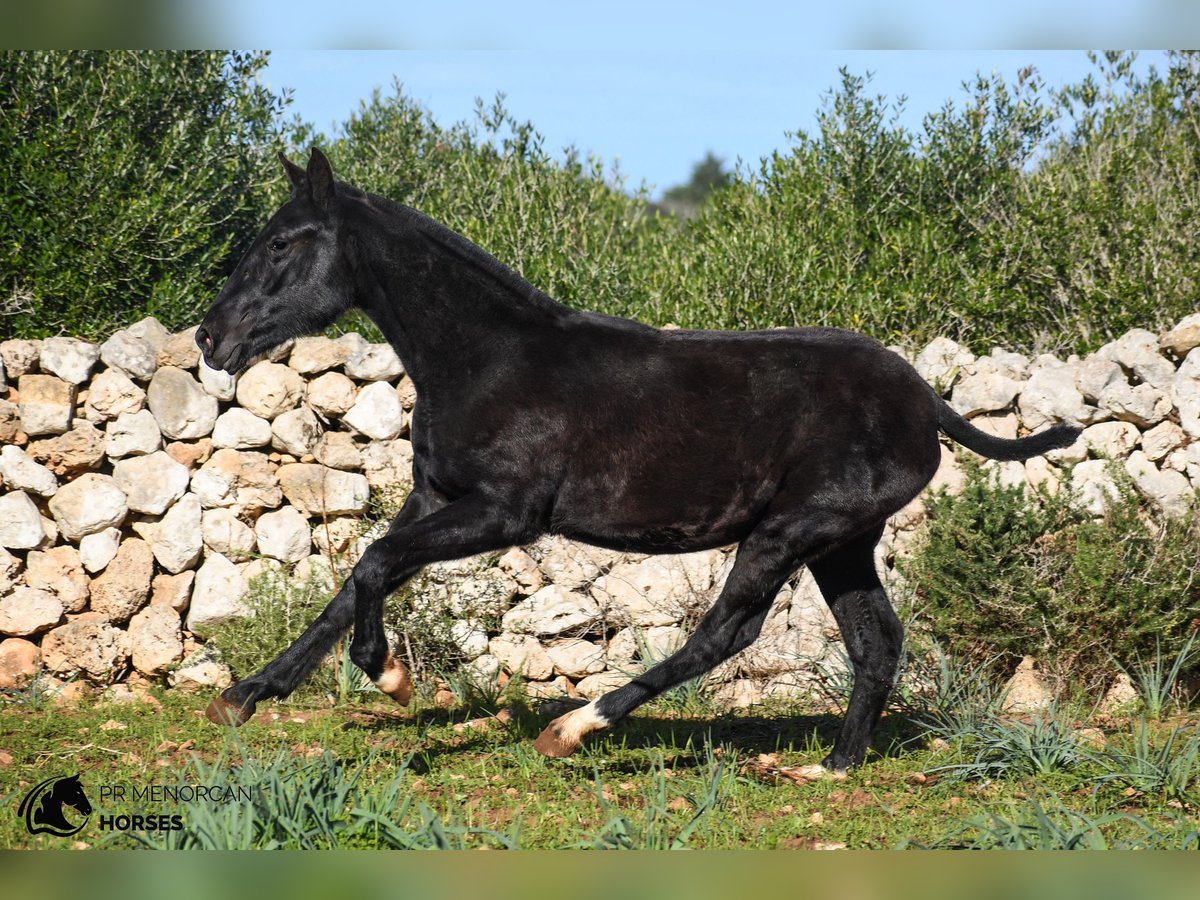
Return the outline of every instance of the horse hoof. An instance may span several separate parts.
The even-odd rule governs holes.
[[[379,690],[390,697],[401,706],[407,706],[412,696],[412,686],[409,672],[405,666],[390,656],[385,663],[383,672],[375,683]]]
[[[569,756],[580,747],[583,737],[592,732],[609,726],[610,722],[597,712],[594,701],[571,711],[555,719],[543,730],[534,743],[534,749],[546,757],[559,758]]]
[[[551,758],[562,758],[572,755],[579,747],[581,743],[577,740],[573,741],[563,735],[563,728],[557,724],[560,720],[555,720],[540,733],[533,746],[536,751],[544,756]]]
[[[215,724],[237,727],[242,725],[252,717],[255,711],[255,704],[250,702],[243,706],[236,705],[228,701],[218,694],[209,704],[205,713],[206,717]]]

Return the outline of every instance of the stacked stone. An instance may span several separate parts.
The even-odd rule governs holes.
[[[203,365],[190,332],[173,335],[149,318],[96,345],[68,338],[0,343],[0,461],[0,687],[20,687],[42,666],[52,680],[73,675],[98,683],[169,677],[172,683],[223,683],[229,674],[201,643],[206,628],[249,613],[243,597],[249,578],[268,569],[301,578],[326,567],[331,554],[352,562],[382,526],[364,532],[370,494],[408,486],[412,449],[406,438],[416,392],[391,348],[351,335],[300,339],[234,378]],[[479,678],[523,675],[533,695],[597,697],[675,650],[716,597],[732,564],[732,548],[667,557],[616,553],[551,537],[502,555],[435,565],[419,581],[416,601],[446,614],[452,642]],[[989,461],[1004,483],[1056,488],[1070,465],[1085,508],[1098,516],[1115,494],[1107,460],[1119,460],[1140,492],[1169,515],[1189,514],[1200,479],[1200,318],[1197,313],[1163,335],[1134,330],[1084,358],[1028,357],[998,349],[978,358],[947,339],[934,340],[911,361],[977,428],[1015,438],[1061,421],[1085,428],[1076,445],[1023,463]],[[757,644],[717,669],[718,698],[733,706],[809,691],[813,675],[843,666],[835,624],[810,575],[802,572],[779,593]],[[895,579],[893,564],[914,542],[925,511],[920,498],[890,520],[877,556],[885,579]],[[956,489],[963,481],[954,446],[947,442],[934,484]]]
[[[149,317],[97,345],[72,338],[0,342],[5,397],[0,407],[0,688],[22,687],[41,666],[51,687],[70,675],[96,683],[164,677],[176,682],[226,680],[229,675],[203,652],[201,634],[216,624],[248,613],[242,597],[249,579],[264,568],[311,566],[358,537],[371,491],[403,486],[411,477],[411,448],[405,437],[415,394],[393,350],[353,334],[337,339],[306,338],[280,349],[236,378],[204,366],[194,341],[194,329],[173,335]]]

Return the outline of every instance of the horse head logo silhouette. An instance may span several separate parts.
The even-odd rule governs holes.
[[[30,834],[46,833],[62,837],[70,836],[81,830],[92,812],[92,808],[76,775],[66,777],[53,777],[38,784],[26,795],[19,808],[19,815],[24,816],[26,827]],[[64,810],[68,806],[86,818],[76,826],[67,820]]]

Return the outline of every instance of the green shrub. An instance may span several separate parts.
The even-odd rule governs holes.
[[[1037,656],[1042,669],[1064,681],[1087,688],[1157,649],[1174,655],[1188,642],[1200,615],[1200,525],[1194,517],[1163,518],[1139,499],[1121,468],[1113,466],[1120,494],[1104,518],[1094,519],[1072,502],[1069,480],[1055,496],[1029,497],[1021,487],[1007,487],[969,458],[965,460],[966,484],[958,496],[941,491],[930,496],[925,537],[910,560],[900,562],[915,594],[914,616],[920,628],[952,651],[979,660],[1001,654],[1015,660],[1026,654]]]
[[[278,143],[283,102],[255,80],[266,54],[207,52],[73,52],[11,51],[0,54],[0,246],[0,335],[46,336],[63,332],[98,339],[150,313],[174,329],[195,323],[262,222],[263,184],[279,172],[271,152]]]
[[[280,571],[268,570],[251,579],[243,601],[251,612],[250,616],[221,623],[202,636],[219,651],[222,661],[228,665],[236,681],[253,675],[287,648],[325,607],[334,595],[332,580],[318,569],[306,580],[290,577]],[[312,696],[338,695],[338,665],[341,661],[335,659],[335,666],[319,666],[296,693]]]

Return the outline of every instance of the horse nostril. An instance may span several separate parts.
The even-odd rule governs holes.
[[[199,327],[196,333],[196,342],[204,351],[211,351],[213,347],[213,342],[211,334],[205,328]]]

